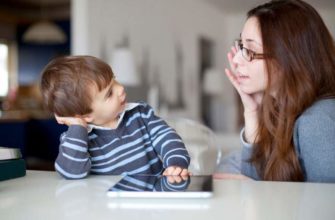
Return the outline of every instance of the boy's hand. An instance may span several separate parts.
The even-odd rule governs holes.
[[[188,176],[192,174],[188,171],[188,169],[183,168],[176,166],[169,166],[171,167],[167,167],[163,173],[164,176],[172,175],[173,176]]]
[[[184,176],[170,176],[172,175],[168,176],[167,177],[168,182],[172,184],[176,183],[180,184],[179,183],[187,181],[189,177],[188,175]]]
[[[87,123],[83,118],[77,117],[63,117],[57,116],[55,113],[55,117],[58,123],[60,124],[64,124],[68,126],[73,125],[80,125],[86,128],[87,127]]]

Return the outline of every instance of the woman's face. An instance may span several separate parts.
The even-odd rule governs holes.
[[[242,91],[248,94],[254,94],[259,93],[264,91],[266,87],[268,81],[266,68],[264,59],[254,59],[250,62],[245,59],[242,55],[242,51],[238,51],[234,57],[233,62],[237,65],[236,72],[237,77],[240,87]],[[242,31],[241,36],[242,43],[244,47],[258,54],[263,54],[263,50],[261,34],[257,18],[251,16],[246,22]]]

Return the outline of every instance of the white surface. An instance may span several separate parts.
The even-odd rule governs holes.
[[[209,175],[213,174],[215,170],[217,165],[221,159],[221,150],[215,139],[215,135],[211,129],[200,123],[196,121],[184,118],[165,118],[165,120],[171,127],[175,129],[178,134],[182,139],[189,154],[191,158],[191,162],[189,168],[190,172],[196,175]]]
[[[139,192],[123,191],[110,191],[106,194],[110,197],[119,198],[145,198],[150,199],[154,198],[169,199],[175,198],[173,199],[180,198],[187,199],[208,198],[212,197],[212,192],[172,192],[174,193],[168,192],[153,192],[143,191]]]
[[[239,135],[239,133],[215,133],[217,143],[218,143],[220,150],[221,148],[222,155],[223,157],[230,153],[231,152],[238,149],[241,149],[241,145]]]
[[[125,47],[121,47],[123,48],[115,48],[110,61],[109,63],[111,66],[114,74],[115,74],[117,81],[123,85],[132,86],[136,86],[140,85],[141,81],[138,72],[136,71],[134,59],[132,54],[129,48]]]
[[[199,38],[203,37],[212,41],[215,46],[213,57],[214,66],[223,71],[225,66],[226,54],[234,40],[240,32],[242,26],[240,26],[236,34],[231,38],[227,38],[227,34],[231,35],[229,30],[224,25],[226,17],[221,11],[211,5],[199,0],[170,0],[166,1],[146,0],[137,1],[129,0],[102,0],[98,1],[84,0],[72,0],[73,9],[71,13],[72,37],[72,54],[89,54],[104,59],[108,58],[122,37],[127,35],[129,39],[129,47],[133,54],[137,66],[147,65],[147,70],[144,74],[147,79],[156,78],[161,86],[160,94],[164,99],[160,101],[173,105],[176,104],[178,96],[178,79],[182,79],[182,96],[187,117],[194,118],[200,118],[200,105],[201,86],[199,71]],[[235,91],[226,77],[224,82],[225,96],[224,106],[232,105],[233,111],[225,111],[216,120],[229,125],[229,129],[234,130],[236,114],[235,99]],[[177,61],[178,57],[178,50],[182,55],[182,59]]]
[[[318,219],[335,219],[335,184],[291,183],[246,181],[234,180],[214,180],[214,186],[215,196],[210,199],[178,199],[117,199],[106,196],[106,190],[120,179],[116,176],[94,176],[81,180],[63,180],[56,172],[27,171],[27,176],[11,180],[0,182],[0,207],[1,219],[58,219],[78,219],[82,220],[89,219],[120,219],[124,220],[143,219],[166,220],[190,219],[194,220],[201,219],[252,219],[263,220]]]

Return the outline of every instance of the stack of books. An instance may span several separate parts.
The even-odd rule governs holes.
[[[22,158],[22,156],[20,150],[16,148],[12,148],[0,147],[0,181],[19,177],[25,176],[26,172],[26,169],[25,162]]]

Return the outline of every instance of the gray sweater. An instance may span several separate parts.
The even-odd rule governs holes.
[[[335,182],[335,99],[325,99],[316,102],[310,107],[299,117],[295,123],[294,132],[294,144],[299,161],[304,173],[305,181],[310,182]],[[255,168],[251,163],[247,162],[251,156],[253,145],[247,143],[243,140],[243,136],[241,134],[242,150],[239,154],[235,153],[224,159],[220,165],[218,171],[236,173],[240,172],[242,174],[257,180],[261,180]]]

